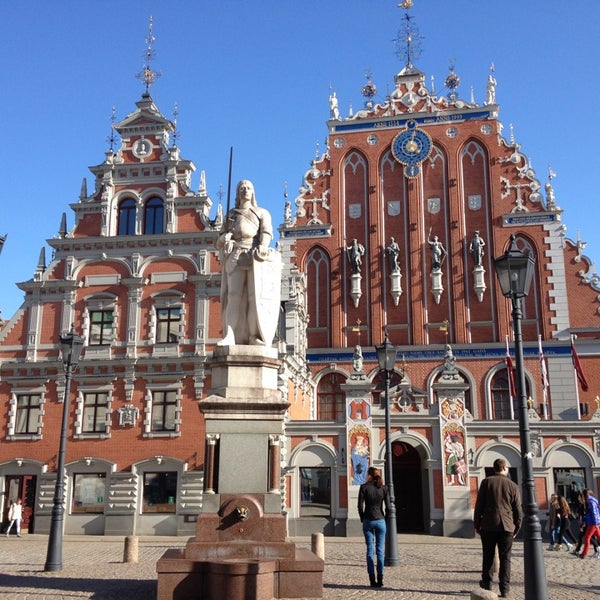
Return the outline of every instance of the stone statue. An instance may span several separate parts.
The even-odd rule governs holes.
[[[278,319],[280,287],[281,256],[269,246],[273,236],[271,217],[268,211],[257,206],[253,184],[245,179],[237,184],[235,207],[228,212],[223,229],[215,244],[220,253],[222,265],[221,300],[222,318],[224,337],[216,344],[222,346],[241,344],[260,345],[271,345]]]
[[[356,345],[353,355],[353,370],[356,372],[363,372],[363,359],[362,350],[360,345]]]
[[[486,100],[485,104],[490,105],[495,103],[495,89],[497,83],[492,73],[489,74],[486,89]]]
[[[470,243],[469,249],[473,256],[474,261],[476,267],[482,266],[482,261],[484,254],[485,241],[481,238],[478,230],[476,230],[472,239]]]
[[[348,252],[348,256],[352,269],[353,274],[360,273],[362,262],[362,257],[365,253],[365,249],[363,245],[359,243],[356,238],[354,238],[352,244],[347,248]]]
[[[338,100],[336,96],[336,92],[334,92],[329,96],[330,112],[330,118],[336,120],[340,120],[339,113],[338,104]]]
[[[389,246],[386,247],[386,253],[388,254],[389,258],[390,272],[395,272],[399,271],[398,259],[399,257],[399,245],[395,241],[394,237],[391,237]]]
[[[446,251],[442,244],[439,240],[437,234],[431,241],[431,229],[430,227],[428,239],[428,243],[431,248],[431,252],[432,270],[437,270],[441,269],[442,262],[446,254]]]

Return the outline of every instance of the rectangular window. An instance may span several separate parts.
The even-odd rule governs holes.
[[[142,512],[147,513],[155,513],[159,512],[176,513],[177,477],[177,472],[146,472],[144,475],[143,500],[143,507]]]
[[[106,489],[106,475],[103,473],[76,473],[73,477],[73,490],[72,513],[103,513]]]
[[[300,516],[330,516],[331,512],[331,472],[330,468],[321,468],[300,468],[301,488]]]
[[[89,345],[108,345],[112,342],[113,319],[113,309],[108,310],[96,310],[90,312],[90,334]]]
[[[41,407],[41,396],[38,394],[25,394],[17,396],[17,402],[15,428],[15,434],[37,434]]]
[[[181,319],[181,307],[175,307],[173,308],[161,308],[157,309],[157,324],[156,343],[177,343],[179,339],[179,335]]]
[[[152,391],[152,431],[156,432],[165,431],[175,431],[175,421],[177,402],[176,391]]]
[[[107,429],[106,417],[108,409],[108,397],[106,393],[86,393],[84,397],[82,421],[82,433],[105,433]]]

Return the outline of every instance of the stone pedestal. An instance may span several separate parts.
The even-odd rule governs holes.
[[[203,508],[196,525],[196,535],[190,539],[184,549],[168,551],[158,562],[158,600],[185,600],[198,597],[208,600],[269,600],[273,598],[322,598],[323,561],[310,551],[297,549],[294,543],[288,540],[280,490],[280,439],[283,434],[283,417],[288,406],[277,389],[277,375],[280,364],[276,350],[257,346],[229,346],[216,348],[209,364],[212,376],[211,394],[198,403],[206,424],[206,440]]]

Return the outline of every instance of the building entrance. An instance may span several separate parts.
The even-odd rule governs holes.
[[[414,447],[404,442],[392,442],[392,462],[397,519],[397,531],[406,533],[411,532],[424,532],[423,502],[421,457]]]
[[[7,524],[10,504],[20,498],[23,504],[21,527],[22,532],[34,533],[34,510],[36,482],[36,475],[6,475],[5,480],[4,498],[5,496],[4,509],[2,515],[2,523]]]

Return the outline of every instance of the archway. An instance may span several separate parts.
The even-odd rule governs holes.
[[[396,440],[392,445],[392,462],[397,519],[397,532],[424,532],[422,470],[421,456],[418,451],[408,443]]]

